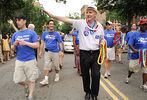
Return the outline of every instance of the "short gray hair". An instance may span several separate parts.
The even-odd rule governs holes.
[[[35,28],[35,25],[33,24],[28,24],[33,28]]]

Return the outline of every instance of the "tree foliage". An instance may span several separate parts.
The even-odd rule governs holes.
[[[12,19],[14,21],[15,25],[16,25],[14,17],[15,16],[18,14],[24,14],[27,18],[27,26],[30,22],[31,23],[35,25],[35,30],[37,34],[41,34],[42,32],[42,28],[43,30],[42,26],[46,23],[47,23],[50,18],[45,14],[42,16],[40,13],[41,7],[36,6],[35,7],[33,3],[31,3],[35,0],[16,0],[18,1],[14,0],[1,0],[0,3],[0,30],[2,34],[11,33],[9,32],[14,32],[13,28],[7,23],[7,20]],[[56,20],[55,23],[55,29],[58,30],[59,24]]]
[[[65,0],[56,0],[56,2],[63,2],[65,5],[67,1]]]
[[[68,23],[63,23],[61,26],[61,32],[64,32],[62,33],[68,34],[70,30],[71,32],[72,28],[72,25]],[[72,13],[74,14],[69,14],[69,16],[67,17],[74,19],[79,19],[80,18],[79,15],[80,17],[79,13]]]
[[[130,0],[95,0],[96,2],[96,6],[97,4],[98,9],[102,11],[107,10],[111,12],[111,11],[115,11],[118,15],[119,16],[121,16],[122,20],[125,19],[127,19],[128,24],[130,24],[133,17],[135,15],[143,16],[146,15],[147,11],[146,8],[147,10],[147,1],[145,0],[132,0],[134,1]]]

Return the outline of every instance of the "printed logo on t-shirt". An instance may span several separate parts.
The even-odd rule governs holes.
[[[16,40],[20,40],[27,41],[30,39],[30,35],[24,35],[22,36],[17,36]]]
[[[89,28],[87,27],[85,27],[84,34],[84,36],[88,36],[89,34]]]
[[[114,37],[114,34],[107,34],[104,36],[109,37]]]
[[[97,35],[96,34],[95,39],[99,39],[99,36]]]
[[[55,35],[46,35],[45,38],[47,39],[54,40],[55,39]]]
[[[143,37],[139,38],[138,42],[141,43],[147,43],[147,38],[141,38]]]

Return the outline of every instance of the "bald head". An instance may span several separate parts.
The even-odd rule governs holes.
[[[33,24],[29,24],[28,27],[28,29],[33,30],[35,29],[35,25]]]

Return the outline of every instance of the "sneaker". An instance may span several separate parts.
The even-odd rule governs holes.
[[[107,72],[105,72],[104,77],[104,78],[108,78],[108,76]]]
[[[27,98],[29,94],[28,87],[28,85],[25,89],[24,87],[25,95]]]
[[[45,79],[39,83],[42,85],[48,85],[48,80],[45,80]]]
[[[109,70],[107,73],[108,76],[111,76],[111,74]]]
[[[57,82],[59,81],[59,74],[56,74],[55,79],[54,81]]]
[[[28,100],[33,100],[33,98],[34,97],[30,96],[29,95]]]
[[[2,62],[2,64],[5,64],[5,62]]]
[[[123,62],[121,61],[118,62],[121,64],[123,64]]]
[[[52,68],[51,70],[48,71],[51,72],[52,72]]]
[[[143,85],[141,85],[140,88],[144,89],[145,92],[147,92],[147,85],[145,84]]]
[[[60,69],[64,68],[62,66],[62,65],[59,64]]]
[[[126,81],[125,83],[128,84],[130,79],[130,77],[129,79],[127,76]]]

